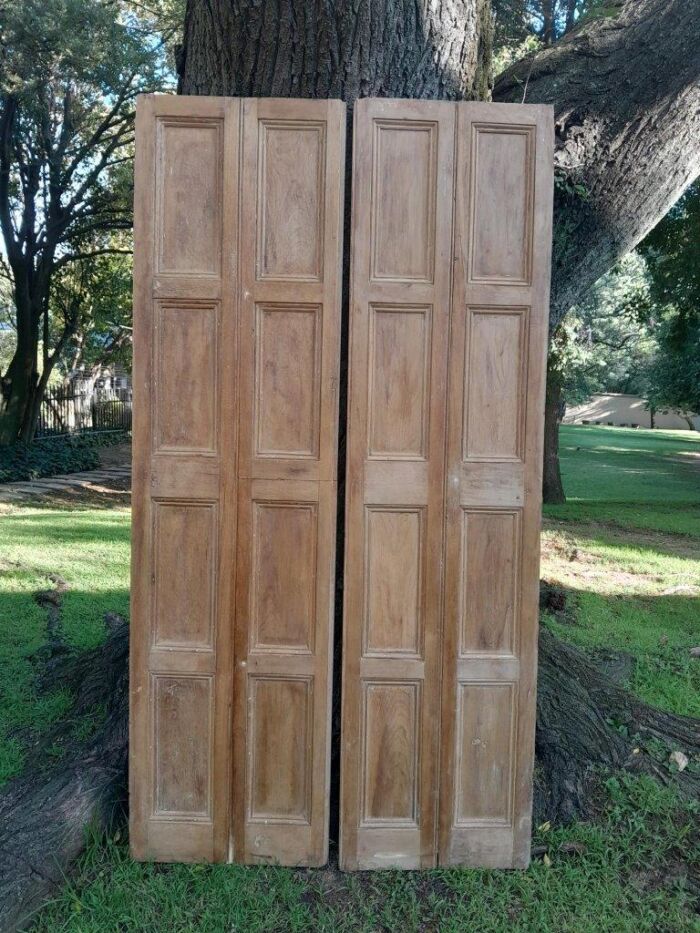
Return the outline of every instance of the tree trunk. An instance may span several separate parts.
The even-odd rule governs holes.
[[[111,633],[103,646],[78,654],[69,651],[53,636],[44,650],[48,657],[34,659],[44,666],[39,685],[40,692],[60,688],[74,693],[74,703],[70,713],[31,750],[22,774],[0,792],[0,930],[12,930],[27,923],[30,916],[54,890],[64,882],[72,862],[83,850],[89,828],[99,833],[121,818],[125,808],[127,779],[128,709],[128,624],[115,616],[108,617]],[[82,741],[75,738],[75,726],[103,708],[107,712],[92,736]],[[56,758],[56,748],[62,749],[61,758]]]
[[[551,356],[548,365],[545,404],[544,429],[543,482],[543,501],[548,504],[560,504],[566,501],[560,470],[559,455],[559,428],[561,416],[562,400],[562,379],[561,374],[556,366],[551,363]]]
[[[338,0],[312,4],[302,0],[210,0],[206,3],[187,2],[184,42],[178,53],[179,93],[188,94],[277,97],[339,98],[350,104],[357,98],[371,96],[449,99],[485,99],[489,92],[492,23],[489,0],[369,0],[353,4]]]
[[[517,63],[498,78],[494,90],[494,100],[554,104],[555,113],[556,153],[555,222],[551,305],[551,328],[619,258],[636,246],[651,228],[661,219],[700,170],[700,0],[610,0],[596,17],[595,11],[553,46]]]

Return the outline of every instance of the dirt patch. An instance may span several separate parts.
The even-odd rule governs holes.
[[[686,557],[697,560],[700,549],[696,541],[682,535],[638,529],[624,529],[612,522],[562,522],[552,519],[543,519],[542,530],[556,533],[551,540],[543,539],[543,552],[556,551],[562,547],[561,543],[556,543],[558,539],[568,540],[574,547],[574,539],[582,537],[589,538],[593,537],[598,533],[604,534],[608,541],[634,547],[648,547],[671,556]],[[571,561],[577,559],[577,554],[570,558]]]
[[[129,507],[131,500],[131,479],[127,476],[116,476],[96,482],[87,482],[83,485],[55,490],[38,491],[25,497],[19,502],[0,503],[0,513],[11,513],[19,507],[44,508],[82,508],[86,507],[107,509]]]

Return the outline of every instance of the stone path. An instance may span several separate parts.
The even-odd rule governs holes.
[[[35,480],[4,484],[0,484],[0,502],[12,502],[35,496],[41,496],[56,492],[62,492],[84,488],[102,489],[109,486],[117,480],[122,481],[131,477],[131,469],[129,465],[108,467],[90,471],[47,477]]]

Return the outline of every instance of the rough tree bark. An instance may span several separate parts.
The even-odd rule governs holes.
[[[51,892],[63,882],[72,862],[84,848],[87,827],[93,826],[99,832],[119,821],[126,807],[128,729],[128,624],[116,616],[108,617],[110,633],[104,645],[83,653],[74,653],[55,643],[47,647],[51,658],[37,658],[38,667],[44,667],[39,676],[40,692],[61,688],[74,693],[73,709],[29,753],[22,774],[0,792],[0,930],[7,931],[23,926]],[[93,735],[81,741],[75,737],[74,725],[99,710],[106,712]],[[63,755],[57,759],[53,751],[60,746]]]
[[[559,448],[559,430],[562,406],[562,374],[551,353],[547,370],[544,422],[543,468],[542,485],[544,502],[551,504],[560,504],[566,501],[562,479],[558,454]]]
[[[597,18],[587,19],[555,45],[518,62],[496,80],[494,100],[554,104],[556,136],[555,167],[558,182],[556,186],[550,326],[553,330],[588,288],[651,230],[700,171],[700,0],[610,0]],[[545,502],[562,501],[563,490],[559,476],[556,409],[548,406],[546,416],[545,479],[549,473],[551,482],[544,485]]]

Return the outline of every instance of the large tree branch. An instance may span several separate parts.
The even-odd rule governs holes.
[[[595,281],[647,234],[700,171],[700,0],[611,0],[603,14],[574,28],[559,43],[515,64],[497,79],[493,97],[499,101],[522,101],[526,83],[525,102],[552,104],[555,110],[556,144],[555,163],[559,182],[556,193],[551,318],[554,327]],[[573,185],[582,186],[578,194]]]

